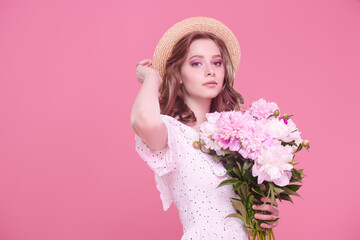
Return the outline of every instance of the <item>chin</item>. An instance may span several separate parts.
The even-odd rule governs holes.
[[[222,89],[209,89],[203,90],[205,89],[199,89],[198,92],[199,93],[201,94],[195,94],[195,92],[192,96],[196,98],[205,99],[212,99],[216,97],[220,94],[221,90]]]
[[[216,89],[216,93],[215,91],[212,95],[214,96],[211,98],[214,98],[218,96],[220,94],[221,90],[222,89]]]
[[[218,96],[220,92],[216,92],[216,93],[206,95],[206,96],[203,97],[205,98],[212,99]]]

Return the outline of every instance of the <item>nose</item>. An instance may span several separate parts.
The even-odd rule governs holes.
[[[214,75],[215,73],[215,72],[212,66],[210,65],[209,67],[209,64],[206,70],[206,76],[210,75]]]

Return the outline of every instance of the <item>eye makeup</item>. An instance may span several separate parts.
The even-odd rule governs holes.
[[[190,62],[190,65],[193,66],[199,66],[199,63],[201,63],[200,61],[194,60]],[[216,60],[214,60],[213,63],[214,64],[217,66],[221,66],[222,64],[222,60],[220,59]]]

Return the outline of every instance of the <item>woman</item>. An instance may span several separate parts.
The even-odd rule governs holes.
[[[236,218],[224,218],[229,214],[235,212],[229,199],[236,196],[231,185],[216,188],[219,183],[227,178],[226,169],[211,156],[193,148],[192,143],[199,139],[199,126],[206,120],[206,113],[234,110],[239,110],[244,102],[242,96],[232,88],[240,58],[240,48],[236,38],[230,30],[222,23],[212,18],[194,17],[179,22],[167,31],[157,45],[153,60],[145,59],[139,62],[137,66],[137,76],[142,85],[134,103],[131,115],[131,125],[135,133],[136,150],[155,173],[155,179],[165,211],[169,208],[172,202],[177,206],[184,233],[181,240],[194,239],[247,239],[246,230],[242,221]],[[255,214],[255,218],[263,220],[272,220],[279,217],[278,205],[276,201],[273,207],[268,204],[252,207],[257,210],[269,211],[269,214]],[[261,223],[262,228],[276,227],[276,223]],[[158,93],[160,89],[160,100]]]

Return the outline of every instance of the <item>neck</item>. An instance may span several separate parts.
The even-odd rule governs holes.
[[[191,127],[195,128],[197,130],[200,125],[200,124],[206,121],[206,114],[210,112],[211,100],[212,99],[195,99],[197,100],[187,98],[187,99],[184,100],[186,104],[194,113],[197,120]]]

